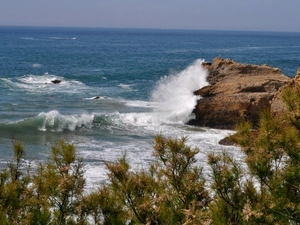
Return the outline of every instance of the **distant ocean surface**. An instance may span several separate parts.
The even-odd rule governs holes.
[[[198,99],[192,93],[207,84],[205,71],[201,66],[201,61],[212,61],[215,57],[230,58],[242,63],[263,64],[279,68],[285,75],[293,77],[300,66],[300,33],[252,32],[172,30],[81,28],[21,27],[9,27],[1,26],[0,34],[0,164],[4,165],[12,156],[12,140],[22,141],[27,152],[26,159],[33,167],[48,157],[51,145],[61,138],[75,145],[80,155],[84,158],[88,190],[107,178],[103,160],[116,160],[125,152],[134,168],[145,168],[152,159],[153,138],[159,133],[169,137],[188,136],[188,145],[200,148],[200,153],[196,156],[202,166],[206,166],[206,152],[228,150],[238,158],[242,157],[237,148],[220,146],[218,141],[234,131],[212,129],[184,125],[192,117],[191,113]],[[61,80],[60,84],[53,84],[52,80]]]

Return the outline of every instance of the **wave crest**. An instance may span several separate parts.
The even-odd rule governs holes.
[[[74,131],[77,129],[84,128],[91,128],[93,123],[94,118],[94,114],[68,115],[63,115],[58,112],[59,111],[53,110],[52,111],[45,113],[41,113],[37,116],[39,120],[42,120],[42,124],[39,128],[39,130],[44,131],[53,131],[60,132],[65,130]]]

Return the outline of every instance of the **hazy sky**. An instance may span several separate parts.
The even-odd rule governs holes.
[[[0,25],[19,25],[42,26],[65,26],[92,27],[90,26],[105,27],[140,28],[161,28],[194,29],[229,30],[254,30],[277,31],[293,31],[300,32],[300,0],[202,0],[0,0]]]

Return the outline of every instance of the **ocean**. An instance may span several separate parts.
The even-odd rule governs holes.
[[[114,161],[126,154],[134,170],[144,168],[153,160],[152,153],[155,136],[159,134],[169,137],[188,137],[187,145],[201,149],[197,157],[199,164],[206,169],[206,156],[208,152],[228,151],[238,159],[243,157],[238,147],[218,145],[219,140],[235,131],[221,130],[185,125],[192,116],[192,111],[198,99],[193,92],[208,84],[206,80],[207,73],[201,66],[202,61],[212,61],[215,57],[230,58],[242,63],[257,64],[267,64],[273,67],[278,67],[285,75],[293,77],[300,66],[300,33],[258,32],[189,30],[147,29],[78,28],[48,27],[16,27],[0,26],[0,165],[5,166],[12,156],[12,141],[17,140],[24,144],[26,152],[25,160],[33,167],[47,159],[52,145],[61,139],[74,144],[84,161],[87,181],[87,189],[92,189],[107,178],[103,160]],[[53,80],[60,80],[59,84],[53,84]]]

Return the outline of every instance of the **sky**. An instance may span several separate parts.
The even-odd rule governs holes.
[[[0,25],[15,26],[52,26],[87,27],[139,28],[178,29],[221,30],[241,30],[264,31],[285,31],[300,32],[300,0],[201,0],[0,0]]]

